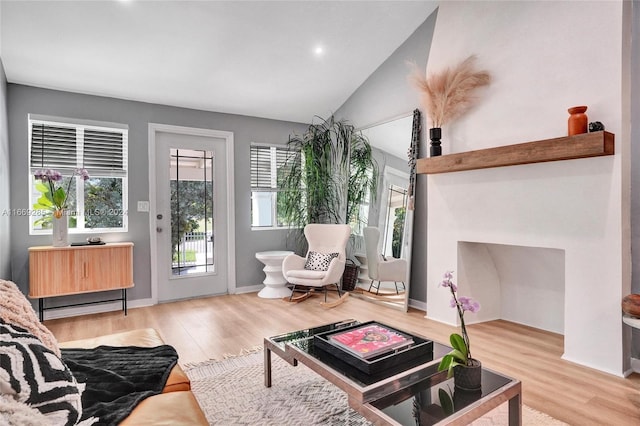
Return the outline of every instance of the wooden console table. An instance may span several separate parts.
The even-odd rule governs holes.
[[[39,299],[39,318],[43,322],[45,310],[116,301],[122,301],[122,309],[126,316],[127,310],[126,290],[134,286],[133,277],[133,243],[129,242],[98,245],[91,245],[60,247],[42,246],[29,248],[29,297]],[[106,291],[121,290],[121,298],[51,307],[44,307],[45,298],[64,296]]]

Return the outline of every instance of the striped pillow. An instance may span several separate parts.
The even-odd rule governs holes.
[[[38,410],[45,415],[51,424],[71,426],[76,424],[82,415],[81,395],[82,391],[69,369],[57,355],[29,332],[18,326],[6,323],[0,319],[0,390],[5,397],[10,397],[19,402],[24,403]]]

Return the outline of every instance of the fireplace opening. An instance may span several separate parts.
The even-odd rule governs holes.
[[[561,249],[523,246],[478,242],[458,241],[458,276],[459,294],[472,297],[480,302],[482,307],[477,314],[465,316],[469,323],[501,319],[564,335],[565,274],[565,250]]]

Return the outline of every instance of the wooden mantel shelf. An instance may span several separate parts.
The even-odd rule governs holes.
[[[600,131],[572,136],[563,137],[504,146],[428,158],[417,159],[417,174],[433,174],[498,167],[583,158],[612,155],[615,153],[614,134],[604,131]]]

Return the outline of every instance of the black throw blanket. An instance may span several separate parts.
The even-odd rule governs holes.
[[[98,419],[97,425],[114,425],[120,423],[144,398],[161,393],[172,368],[177,362],[178,356],[174,348],[168,345],[147,348],[131,346],[124,347],[102,346],[92,349],[62,349],[62,358],[75,377],[78,383],[85,383],[86,387],[82,395],[82,420],[94,417]]]

